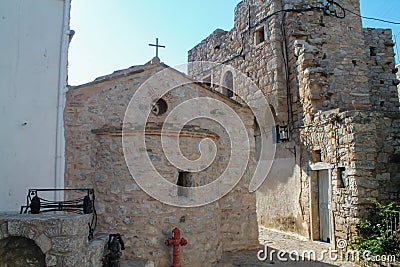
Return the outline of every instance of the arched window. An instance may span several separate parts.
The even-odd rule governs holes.
[[[262,143],[261,142],[261,131],[258,123],[255,117],[254,120],[254,129],[255,147],[255,160],[258,161],[260,160],[261,150]]]
[[[227,71],[224,75],[223,80],[223,94],[230,98],[234,97],[233,96],[234,88],[233,75],[231,71]]]

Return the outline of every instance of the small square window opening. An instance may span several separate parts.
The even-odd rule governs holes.
[[[255,44],[257,45],[264,42],[265,40],[265,36],[264,27],[263,27],[256,29],[255,38]]]
[[[184,172],[182,171],[178,173],[178,177],[177,184],[176,184],[178,187],[177,195],[179,196],[188,197],[189,194],[187,186],[188,187],[192,187],[193,185],[191,174],[190,172]]]

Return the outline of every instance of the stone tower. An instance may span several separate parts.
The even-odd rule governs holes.
[[[334,243],[336,239],[350,239],[355,233],[355,224],[368,210],[373,200],[385,202],[399,200],[400,184],[400,141],[397,137],[400,124],[399,102],[395,72],[393,44],[390,30],[374,29],[363,29],[360,17],[349,12],[360,13],[359,0],[339,0],[335,2],[323,0],[244,0],[236,6],[234,27],[231,31],[216,30],[188,53],[188,62],[209,61],[231,65],[218,71],[205,68],[189,68],[189,75],[208,83],[216,90],[226,94],[223,87],[213,85],[215,81],[223,81],[229,68],[234,68],[250,77],[261,90],[269,101],[269,106],[258,109],[272,109],[277,131],[275,140],[277,148],[273,167],[264,183],[257,193],[258,222],[265,226],[298,233],[311,239]],[[234,81],[232,99],[244,94],[246,89],[239,82]],[[288,134],[289,138],[279,138],[280,129]],[[267,128],[261,131],[271,131]]]

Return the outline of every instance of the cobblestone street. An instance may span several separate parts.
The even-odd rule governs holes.
[[[263,245],[260,245],[260,249],[255,250],[224,253],[223,257],[219,263],[213,266],[218,267],[231,267],[235,266],[248,267],[269,266],[273,267],[294,266],[320,266],[327,267],[331,266],[354,267],[359,266],[353,263],[340,261],[340,255],[331,252],[332,257],[326,252],[323,256],[323,251],[329,251],[330,245],[317,242],[312,242],[304,238],[292,236],[262,228],[261,227],[259,239],[261,244],[266,244],[268,247],[268,253],[266,261],[259,261],[257,255],[259,250],[263,249]],[[294,254],[295,250],[301,257],[305,251],[311,251],[315,252],[315,257],[316,261],[309,260],[308,258],[305,259]],[[278,255],[282,258],[287,260],[282,261],[277,258],[278,251],[283,251]],[[268,256],[273,254],[272,261]],[[282,252],[286,252],[282,257]],[[271,252],[275,250],[275,254]],[[300,260],[292,260],[297,258]]]

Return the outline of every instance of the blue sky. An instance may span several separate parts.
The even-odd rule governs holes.
[[[234,13],[234,8],[241,0],[205,0],[199,1],[177,0],[170,1],[160,0],[147,1],[141,0],[72,0],[71,21],[71,27],[76,33],[71,43],[69,53],[69,84],[74,85],[90,82],[99,76],[111,73],[116,70],[145,63],[155,56],[155,49],[148,46],[149,43],[154,43],[157,36],[160,40],[160,44],[167,45],[166,49],[160,49],[160,59],[171,67],[187,62],[187,51],[209,35],[213,31],[217,28],[229,30],[233,27]],[[382,18],[387,20],[400,21],[400,0],[361,0],[362,14],[366,16]],[[400,43],[400,25],[394,25],[364,20],[364,27],[392,28]]]

